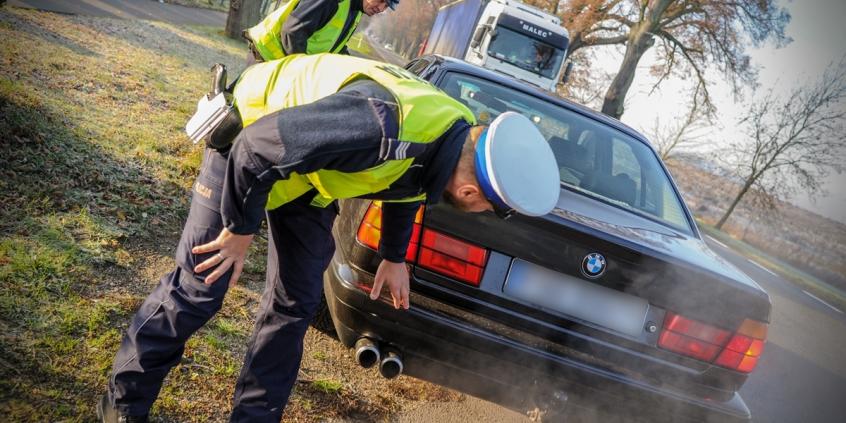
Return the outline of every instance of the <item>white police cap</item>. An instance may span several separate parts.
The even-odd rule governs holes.
[[[540,216],[549,213],[556,205],[559,197],[560,187],[559,171],[551,148],[536,126],[526,116],[513,112],[505,112],[498,116],[482,134],[477,142],[475,162],[477,178],[485,195],[501,216],[515,211],[528,216]]]

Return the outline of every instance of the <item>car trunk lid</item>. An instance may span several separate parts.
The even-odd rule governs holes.
[[[533,277],[554,271],[562,280],[581,281],[588,285],[596,285],[641,299],[652,305],[727,328],[739,325],[746,317],[768,323],[770,306],[768,296],[759,286],[708,248],[702,240],[645,218],[563,189],[560,207],[543,218],[517,216],[505,221],[487,213],[478,215],[462,213],[448,206],[430,207],[425,216],[424,226],[500,253],[512,259],[510,272],[518,271]],[[604,257],[603,273],[597,277],[585,273],[584,263],[593,253]],[[509,273],[501,280],[504,291],[508,280],[514,281],[518,277]]]

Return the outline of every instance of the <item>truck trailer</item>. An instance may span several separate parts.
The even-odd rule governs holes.
[[[515,0],[459,0],[439,8],[431,31],[420,54],[438,54],[457,58],[513,77],[553,92],[566,73],[563,65],[569,43],[569,35],[558,17]]]

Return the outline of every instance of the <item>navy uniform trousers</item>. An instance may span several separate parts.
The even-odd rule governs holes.
[[[337,212],[337,204],[322,209],[309,205],[313,195],[307,194],[267,213],[269,235],[266,285],[261,299],[255,326],[235,389],[231,421],[278,422],[296,379],[301,359],[305,332],[319,304],[322,293],[322,275],[336,247],[330,231]],[[226,162],[226,156],[207,148],[194,189],[190,210],[176,253],[176,268],[164,276],[134,316],[115,359],[109,385],[110,399],[119,410],[130,415],[146,414],[155,400],[168,371],[180,361],[186,340],[220,309],[229,284],[230,271],[212,285],[203,284],[203,279],[211,270],[198,274],[193,273],[193,267],[216,253],[196,255],[191,253],[191,248],[214,240],[223,229],[219,207]]]

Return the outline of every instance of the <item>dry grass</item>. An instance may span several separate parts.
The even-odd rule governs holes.
[[[239,69],[246,51],[241,43],[224,38],[217,29],[62,15],[6,7],[0,8],[0,187],[0,412],[7,421],[92,421],[95,400],[104,390],[111,362],[129,318],[162,274],[173,266],[172,253],[187,211],[189,189],[199,163],[200,149],[188,143],[181,129],[206,85],[207,69],[217,61]],[[188,343],[183,361],[170,374],[152,415],[156,421],[223,421],[229,413],[230,399],[262,286],[264,247],[258,244],[247,267],[244,284],[231,289],[221,313]],[[334,419],[383,421],[425,399],[461,400],[457,393],[404,377],[388,382],[356,366],[347,349],[328,336],[309,330],[300,378],[286,412],[285,421],[306,422]]]

